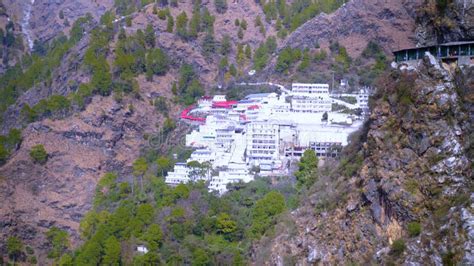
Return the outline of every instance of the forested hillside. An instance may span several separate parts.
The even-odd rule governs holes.
[[[417,140],[436,134],[425,121],[441,120],[450,128],[461,127],[460,143],[467,147],[464,136],[469,129],[468,120],[454,116],[460,102],[454,100],[434,117],[424,111],[437,99],[410,91],[421,82],[430,88],[444,79],[454,85],[446,85],[446,93],[470,98],[470,89],[463,93],[452,88],[471,88],[468,71],[452,76],[425,62],[422,71],[410,74],[390,69],[391,50],[414,46],[420,37],[445,36],[443,40],[469,39],[469,25],[458,26],[457,34],[447,34],[446,25],[460,25],[460,17],[447,21],[451,14],[472,14],[473,7],[462,9],[458,1],[307,0],[236,0],[175,0],[143,1],[41,0],[20,2],[3,0],[0,7],[0,113],[0,264],[17,263],[24,265],[160,265],[243,265],[358,262],[377,263],[424,261],[425,257],[412,255],[430,245],[425,238],[446,222],[443,214],[458,217],[470,198],[466,189],[472,185],[468,177],[460,181],[450,175],[449,186],[435,185],[425,167],[449,159],[451,151],[434,138],[430,155],[418,154]],[[168,187],[163,178],[176,162],[186,160],[192,151],[182,145],[185,135],[193,127],[179,120],[179,113],[205,95],[221,93],[234,100],[247,93],[273,90],[268,87],[237,86],[241,82],[277,82],[288,86],[292,82],[332,83],[330,89],[339,90],[338,80],[346,79],[354,90],[364,86],[377,87],[373,115],[361,131],[353,135],[340,158],[319,163],[314,152],[306,152],[293,175],[280,178],[259,178],[249,183],[232,184],[223,197],[208,191],[206,185],[200,182]],[[446,262],[460,262],[464,258],[463,237],[439,237],[436,254]],[[414,159],[413,151],[419,156],[420,168],[400,168],[407,158]],[[384,168],[390,161],[380,154],[390,154],[404,162],[393,166],[388,174]],[[463,160],[458,174],[464,178],[470,173]],[[446,231],[455,234],[462,225],[463,218],[455,225]],[[194,171],[208,171],[206,164],[195,164]],[[451,189],[460,196],[442,199]],[[383,213],[375,218],[369,211],[370,207]],[[415,173],[423,174],[422,184],[415,181]],[[147,247],[148,253],[137,252],[137,247]],[[423,200],[436,199],[432,204],[422,205]],[[376,259],[374,254],[382,249],[386,250]],[[415,120],[421,128],[410,129]],[[345,228],[338,227],[343,221],[347,223]],[[317,248],[315,242],[329,249]],[[408,178],[403,171],[413,172]],[[456,158],[466,156],[460,151]],[[388,219],[386,223],[373,219]],[[434,152],[439,147],[444,153]]]

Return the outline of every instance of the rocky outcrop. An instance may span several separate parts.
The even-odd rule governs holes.
[[[439,43],[458,41],[466,41],[474,39],[474,2],[469,0],[457,0],[453,1],[450,1],[444,9],[436,5],[434,1],[429,1],[423,6],[418,9],[417,20],[418,25],[415,32],[417,40],[417,44],[421,46],[433,45]]]
[[[262,263],[284,265],[287,259],[305,265],[321,262],[330,264],[357,263],[433,264],[456,262],[463,264],[472,264],[472,233],[473,215],[472,172],[469,155],[472,126],[472,109],[466,109],[466,101],[471,103],[474,90],[470,78],[465,78],[474,68],[457,70],[449,66],[440,66],[432,56],[425,58],[419,65],[410,67],[402,66],[393,72],[380,84],[366,133],[362,143],[364,160],[357,174],[350,179],[334,176],[320,184],[302,207],[293,212],[291,216],[297,228],[293,230],[283,229],[274,237],[256,246],[253,258],[256,264]],[[404,239],[405,249],[398,254],[391,250],[391,244],[398,239]],[[408,233],[407,224],[414,221],[422,226],[420,235]],[[266,262],[259,254],[264,254],[261,250],[269,252],[271,260]],[[338,197],[331,196],[327,191],[337,186]],[[329,208],[323,200],[329,200],[336,207]],[[455,80],[465,80],[462,85]]]

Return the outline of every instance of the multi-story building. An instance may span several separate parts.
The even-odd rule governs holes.
[[[338,156],[342,150],[342,143],[338,142],[311,142],[310,144],[310,148],[313,149],[318,157],[333,157],[333,158]]]
[[[248,169],[245,163],[230,163],[224,170],[220,171],[218,176],[214,176],[211,180],[209,185],[209,189],[219,192],[219,194],[224,194],[227,190],[227,184],[231,183],[244,182],[249,182],[253,180],[253,176],[250,174]]]
[[[270,121],[257,121],[247,124],[246,132],[247,138],[247,158],[250,163],[258,165],[264,163],[262,164],[267,164],[271,163],[279,158],[279,125]]]
[[[323,95],[329,97],[329,85],[327,84],[320,84],[300,83],[293,83],[292,86],[291,94],[294,95],[300,95],[304,96],[313,95]]]
[[[317,96],[293,96],[291,102],[291,107],[293,112],[316,113],[323,112],[327,112],[331,111],[332,107],[332,102],[329,97]]]
[[[172,172],[168,172],[167,176],[166,177],[165,182],[170,185],[177,185],[181,183],[187,183],[189,180],[188,174],[190,169],[188,168],[186,163],[185,163],[180,162],[176,163]]]
[[[218,147],[223,148],[226,150],[230,148],[234,139],[235,127],[231,126],[228,126],[230,127],[220,129],[216,129],[216,133],[215,146]]]
[[[291,110],[294,112],[315,113],[331,111],[332,106],[332,102],[329,96],[329,84],[316,84],[296,83],[292,83],[291,100]]]

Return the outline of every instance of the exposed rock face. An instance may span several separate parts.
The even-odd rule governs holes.
[[[387,51],[395,50],[410,47],[414,45],[415,41],[412,37],[412,33],[416,26],[414,9],[423,1],[409,1],[405,0],[399,1],[371,0],[354,0],[349,2],[335,12],[329,15],[322,14],[310,20],[293,32],[286,40],[283,46],[287,46],[303,48],[313,48],[318,44],[322,47],[327,48],[330,41],[337,41],[346,47],[349,54],[353,57],[359,56],[366,46],[369,40],[375,40]]]
[[[89,80],[89,76],[81,65],[83,57],[89,43],[89,38],[85,35],[78,44],[71,49],[63,58],[58,68],[53,71],[51,81],[38,84],[34,87],[22,94],[17,100],[16,104],[9,107],[3,114],[2,122],[0,125],[0,130],[1,134],[6,134],[11,128],[20,126],[20,118],[21,110],[25,104],[33,106],[41,100],[46,98],[54,94],[66,96],[77,89],[80,83],[87,83]]]
[[[28,244],[36,248],[44,247],[44,232],[53,225],[66,230],[71,234],[72,243],[76,244],[79,239],[78,227],[80,219],[91,207],[97,181],[105,172],[114,171],[125,177],[130,176],[130,166],[139,155],[139,150],[147,144],[144,134],[151,134],[157,131],[156,126],[161,120],[160,115],[153,111],[154,107],[142,101],[134,100],[119,104],[112,98],[95,97],[92,102],[85,111],[66,120],[47,120],[31,124],[23,131],[23,139],[20,149],[16,151],[6,165],[0,168],[0,198],[4,200],[0,206],[0,238],[6,240],[6,236],[15,235],[20,237]],[[49,155],[46,165],[34,164],[29,155],[30,148],[37,144],[43,144]],[[129,104],[134,104],[133,110],[129,109]]]
[[[474,39],[474,2],[470,0],[456,0],[449,4],[444,10],[440,10],[435,6],[433,1],[420,9],[417,16],[418,25],[415,32],[418,44],[422,46],[455,41],[465,41]]]
[[[99,1],[87,0],[32,0],[23,1],[7,0],[3,0],[9,14],[13,18],[24,27],[28,27],[28,33],[32,36],[26,36],[25,42],[29,39],[33,41],[37,39],[41,41],[47,41],[57,36],[60,32],[69,30],[70,25],[78,18],[90,13],[94,18],[98,18],[109,8],[114,4],[112,0]],[[61,11],[64,15],[63,20],[58,16]],[[65,22],[66,18],[69,22],[69,27]],[[27,12],[29,10],[32,12]]]
[[[461,83],[455,81],[454,69],[441,67],[433,57],[428,57],[415,68],[409,70],[403,65],[400,70],[395,70],[380,88],[367,132],[367,141],[363,144],[365,157],[363,164],[356,176],[339,184],[339,190],[347,189],[347,193],[342,190],[340,198],[331,198],[338,207],[326,212],[314,211],[321,201],[316,193],[300,208],[291,214],[297,228],[293,230],[284,229],[272,239],[257,247],[253,254],[256,265],[266,260],[258,254],[265,254],[262,250],[269,252],[270,259],[267,264],[283,265],[286,260],[290,259],[304,265],[316,263],[340,264],[349,262],[370,263],[385,263],[389,261],[407,264],[440,264],[449,260],[466,264],[473,264],[472,249],[473,200],[471,163],[469,158],[472,148],[468,140],[472,132],[472,106],[474,91],[472,78],[468,78],[473,68],[456,71],[456,79],[465,81]],[[405,239],[406,249],[401,255],[393,256],[389,249],[392,242],[401,238]],[[410,236],[407,232],[407,224],[413,221],[420,222],[422,230],[420,236]],[[331,190],[326,182],[321,189]]]

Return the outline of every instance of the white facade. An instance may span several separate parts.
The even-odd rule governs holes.
[[[258,121],[251,123],[247,124],[247,158],[250,163],[258,165],[262,163],[270,163],[275,160],[279,159],[279,141],[280,137],[279,132],[279,125],[268,121]]]
[[[235,128],[233,127],[227,127],[229,128],[220,129],[216,129],[216,140],[215,144],[217,148],[218,147],[226,149],[230,149],[231,146],[234,140]]]
[[[213,98],[212,102],[225,102],[226,100],[226,96],[224,95],[215,95]]]
[[[172,172],[168,172],[168,174],[166,177],[165,182],[168,184],[173,185],[177,185],[181,183],[187,183],[189,180],[188,176],[189,170],[186,163],[176,163]]]
[[[227,189],[227,184],[231,183],[244,182],[249,182],[253,180],[253,176],[250,174],[248,169],[245,163],[241,163],[239,164],[235,163],[231,163],[224,171],[220,171],[218,176],[213,177],[209,185],[209,189],[216,191],[220,194],[226,193]]]
[[[291,93],[294,95],[305,95],[303,96],[312,95],[329,95],[329,85],[327,84],[320,84],[300,83],[293,83]]]
[[[325,112],[331,111],[332,105],[332,101],[329,95],[329,84],[318,84],[296,83],[292,83],[291,100],[291,108],[292,112],[312,113]]]
[[[310,113],[327,112],[331,111],[332,107],[332,102],[330,98],[328,97],[317,96],[315,97],[296,96],[292,98],[291,103],[291,107],[294,112],[306,112]]]

